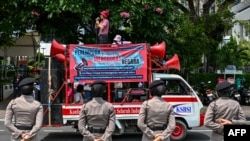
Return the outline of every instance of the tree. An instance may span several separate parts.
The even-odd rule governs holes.
[[[0,47],[8,47],[14,44],[13,39],[21,36],[25,34],[27,28],[31,27],[37,19],[38,15],[36,15],[31,7],[22,1],[16,0],[10,0],[6,1],[1,1],[0,4]]]
[[[194,48],[203,50],[200,52],[196,51],[196,55],[200,53],[204,55],[205,59],[206,61],[207,59],[207,64],[205,64],[205,71],[209,65],[215,68],[217,67],[216,56],[217,52],[216,52],[219,45],[223,39],[223,35],[228,32],[229,29],[231,29],[233,24],[232,19],[233,14],[229,11],[229,5],[235,1],[227,0],[226,0],[222,3],[220,3],[214,0],[208,0],[203,3],[202,8],[202,12],[199,6],[199,0],[198,3],[194,0],[188,0],[187,3],[188,6],[186,7],[182,4],[177,1],[174,2],[175,6],[179,7],[179,8],[183,13],[189,17],[189,22],[193,23],[193,28],[190,28],[189,31],[191,33],[195,33],[191,31],[194,30],[200,30],[200,33],[199,33],[195,35],[190,37],[198,38],[198,40],[196,39],[192,39],[196,41],[201,44],[193,44],[198,46],[196,46],[192,47]],[[190,39],[185,36],[178,36],[184,40],[183,43],[186,42],[190,42]],[[212,12],[211,9],[216,5],[217,7],[217,12]],[[195,56],[197,58],[193,58],[197,62],[201,63],[201,62],[200,58]],[[188,70],[188,72],[194,68],[194,67],[191,66]],[[188,61],[190,62],[187,62],[186,66],[192,62]],[[183,44],[179,42],[179,46]],[[188,22],[184,22],[185,25]],[[184,33],[187,33],[186,29]]]
[[[244,39],[240,41],[238,45],[240,51],[237,51],[240,53],[238,54],[240,61],[240,67],[249,66],[250,66],[250,42]]]
[[[12,0],[5,3],[1,2],[1,6],[5,9],[14,9],[14,11],[10,11],[6,10],[1,12],[1,15],[7,15],[1,18],[7,21],[11,21],[12,24],[24,27],[27,25],[35,23],[37,30],[43,35],[43,39],[49,41],[56,37],[61,42],[66,44],[73,43],[78,43],[79,41],[87,43],[94,43],[97,35],[94,29],[93,30],[95,19],[99,14],[101,10],[108,9],[110,10],[111,31],[111,39],[117,34],[122,34],[127,40],[131,40],[133,42],[145,42],[154,44],[163,40],[168,41],[168,36],[178,23],[176,20],[176,16],[174,8],[171,1],[167,0],[161,0],[157,1],[149,0],[96,0],[76,0],[72,1],[62,0],[45,0],[41,1],[37,0],[27,1]],[[26,28],[14,27],[8,31],[8,38],[14,31],[19,30],[24,31]],[[85,28],[85,34],[83,35],[78,29]],[[129,17],[121,16],[124,12],[129,14]],[[36,19],[31,20],[30,16],[35,16]],[[23,22],[17,21],[21,17],[23,18]],[[16,15],[17,19],[12,16],[6,16],[8,15]],[[125,27],[125,30],[124,30],[120,27]],[[2,28],[3,32],[6,29]]]
[[[241,66],[246,65],[245,63],[249,62],[250,59],[248,58],[250,57],[249,50],[249,46],[245,46],[247,42],[248,41],[243,40],[238,44],[235,38],[234,37],[230,37],[230,41],[226,44],[220,48],[218,50],[218,56],[216,62],[218,64],[218,68],[222,70],[228,65],[234,65],[238,67],[243,67]]]
[[[232,2],[228,0],[218,6],[219,13],[211,13],[210,10],[215,0],[208,0],[203,5],[203,11],[199,11],[195,4],[195,0],[188,0],[188,7],[184,7],[182,4],[175,0],[88,0],[76,0],[72,1],[64,0],[22,0],[11,0],[9,1],[0,3],[3,10],[0,11],[3,16],[0,25],[5,25],[7,28],[0,28],[9,39],[14,31],[20,31],[20,35],[26,29],[27,25],[36,25],[36,29],[41,33],[44,41],[52,41],[53,38],[57,39],[60,43],[69,44],[82,42],[85,43],[95,43],[97,35],[94,26],[95,19],[103,9],[110,9],[111,32],[110,37],[111,41],[116,34],[121,34],[127,40],[134,42],[144,42],[154,44],[157,42],[166,41],[167,45],[167,54],[171,55],[175,53],[179,53],[184,71],[189,72],[201,64],[200,56],[204,53],[209,59],[209,64],[213,64],[213,53],[222,39],[223,34],[231,27],[231,19],[232,15],[228,9],[228,3]],[[7,41],[3,41],[1,45],[8,43],[11,39]],[[7,21],[11,21],[11,24],[7,24]],[[12,11],[7,9],[15,9]]]

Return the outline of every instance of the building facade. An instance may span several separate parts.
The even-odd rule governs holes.
[[[231,10],[234,14],[234,20],[242,21],[246,22],[250,24],[250,0],[238,0],[235,5],[231,8]],[[232,31],[232,36],[235,37],[238,42],[241,40],[246,39],[244,40],[250,41],[250,31],[248,26],[248,28],[241,24],[237,23],[233,26]]]

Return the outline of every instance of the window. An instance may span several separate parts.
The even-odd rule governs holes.
[[[178,79],[167,79],[169,80],[164,80],[167,87],[167,90],[166,95],[189,95],[189,91],[190,91],[188,86],[182,81]]]

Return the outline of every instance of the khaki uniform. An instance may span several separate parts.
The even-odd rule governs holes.
[[[40,130],[42,126],[43,120],[43,108],[40,102],[39,102],[35,100],[34,99],[32,95],[21,95],[21,96],[15,99],[10,101],[6,109],[5,119],[5,123],[4,123],[6,127],[12,134],[11,141],[20,141],[22,132],[28,132],[31,139],[30,141],[39,141],[38,137],[38,133]],[[27,129],[30,128],[32,129]]]
[[[96,138],[104,139],[102,140],[104,141],[112,141],[112,135],[115,129],[115,113],[113,105],[103,100],[102,98],[98,97],[94,97],[92,100],[83,105],[80,114],[78,123],[78,127],[79,131],[83,136],[83,141],[92,141]]]
[[[163,136],[162,141],[170,141],[170,136],[174,130],[175,128],[175,116],[174,114],[172,105],[168,103],[161,98],[156,96],[154,96],[151,100],[143,102],[140,111],[137,124],[138,126],[141,130],[143,132],[142,141],[153,141],[154,135],[159,133],[163,134]],[[160,127],[164,129],[163,130],[161,129],[160,128]],[[162,126],[165,124],[165,127]]]
[[[237,125],[250,125],[250,121],[240,120],[232,120],[232,124]]]
[[[244,120],[245,122],[245,115],[241,107],[237,101],[230,99],[226,97],[220,97],[220,98],[212,102],[208,107],[205,115],[205,119],[204,123],[206,127],[213,130],[211,137],[211,141],[223,141],[224,139],[223,135],[224,133],[224,126],[222,126],[215,121],[216,119],[221,118],[231,120],[235,119],[240,120]]]

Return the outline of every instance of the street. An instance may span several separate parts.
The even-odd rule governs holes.
[[[82,137],[80,133],[76,133],[74,129],[72,127],[68,126],[64,127],[43,127],[39,134],[41,141],[59,141],[57,140],[64,141],[77,141],[82,140]],[[204,127],[198,127],[200,128],[195,128],[189,131],[187,137],[185,141],[210,141],[210,138],[211,130],[208,129]],[[113,136],[113,141],[137,141],[141,140],[141,134],[127,134],[125,135],[117,136]],[[10,139],[10,133],[3,125],[3,121],[0,121],[0,131],[1,141],[9,141]]]

